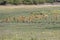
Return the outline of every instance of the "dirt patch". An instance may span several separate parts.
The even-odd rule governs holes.
[[[37,8],[48,7],[60,7],[60,5],[20,5],[16,6],[12,5],[14,6],[0,6],[0,8],[12,8],[10,9],[19,8]]]

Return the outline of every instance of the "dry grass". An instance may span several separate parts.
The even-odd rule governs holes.
[[[18,8],[27,8],[25,9],[33,8],[37,8],[48,7],[60,7],[60,5],[18,5],[16,6],[12,5],[14,6],[10,6],[6,5],[8,6],[0,6],[0,8],[4,8],[2,9],[7,8],[11,9]]]

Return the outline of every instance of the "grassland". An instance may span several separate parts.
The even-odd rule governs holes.
[[[31,16],[31,12],[38,13],[36,12],[41,13],[43,13],[48,15],[49,17],[48,16],[47,20],[41,19],[43,20],[34,20],[35,23],[24,23],[18,22],[18,23],[14,21],[14,22],[7,23],[3,22],[2,24],[0,21],[0,40],[60,40],[60,7],[45,7],[39,8],[41,7],[37,7],[31,8],[33,7],[29,8],[31,7],[26,8],[28,7],[24,8],[0,8],[0,19],[3,19],[9,17],[14,17],[12,16],[17,17],[22,15],[23,16],[27,16],[27,18],[30,14]],[[54,15],[54,13],[57,13],[59,17],[58,18],[56,21],[55,17],[54,19],[52,15]],[[53,18],[52,20],[50,19]]]

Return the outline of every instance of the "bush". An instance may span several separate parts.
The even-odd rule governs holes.
[[[29,4],[27,5],[32,4],[42,4],[47,2],[48,3],[53,3],[55,1],[53,0],[6,0],[9,4],[15,4],[13,5],[22,4]],[[4,1],[4,0],[0,0],[0,2]]]
[[[55,1],[53,0],[48,0],[45,2],[52,3]]]

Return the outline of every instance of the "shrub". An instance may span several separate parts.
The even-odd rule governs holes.
[[[13,5],[22,4],[29,4],[27,5],[32,4],[38,5],[36,4],[42,4],[47,2],[48,3],[53,3],[55,1],[53,0],[6,0],[9,4],[15,4]],[[0,1],[0,3],[3,1],[5,0],[1,0]]]

